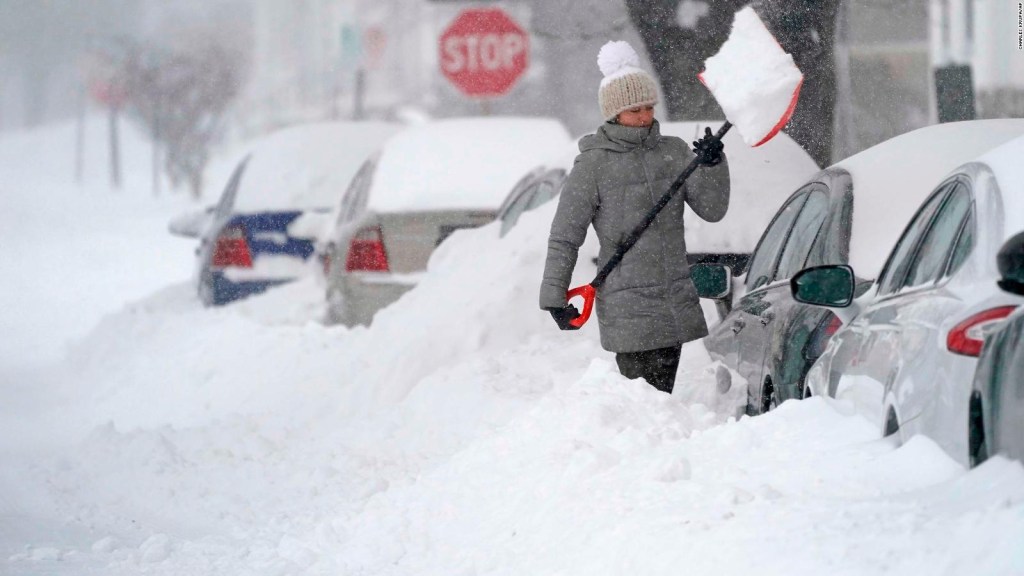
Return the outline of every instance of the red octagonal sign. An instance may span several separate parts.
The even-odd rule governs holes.
[[[495,8],[465,10],[450,24],[440,37],[440,63],[443,74],[460,90],[468,96],[485,97],[500,96],[507,92],[527,68],[529,57],[529,35],[502,10]]]

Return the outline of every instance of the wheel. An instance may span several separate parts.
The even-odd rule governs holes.
[[[884,431],[884,436],[888,437],[899,432],[899,425],[898,418],[894,410],[890,408],[887,415]]]
[[[764,384],[762,387],[761,404],[761,409],[760,413],[766,413],[778,406],[777,405],[777,400],[773,384],[770,377],[766,377]]]
[[[974,392],[971,397],[969,412],[969,455],[970,465],[972,468],[987,460],[988,456],[987,438],[985,434],[984,419],[981,396],[978,392]]]

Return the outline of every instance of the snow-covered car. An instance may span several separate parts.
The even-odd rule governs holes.
[[[713,359],[719,362],[719,389],[726,390],[737,384],[747,386],[746,413],[759,414],[786,400],[806,395],[806,375],[842,322],[830,310],[795,301],[790,291],[790,279],[805,268],[830,264],[850,264],[863,279],[877,278],[885,261],[886,254],[936,184],[955,167],[1021,134],[1024,120],[951,123],[927,127],[893,138],[837,163],[815,175],[793,193],[765,229],[734,298],[734,309],[714,328],[704,342]],[[850,289],[863,290],[871,283],[865,280]]]
[[[566,128],[557,120],[541,118],[468,118],[441,120],[412,127],[393,138],[362,167],[343,196],[334,223],[319,247],[326,279],[327,321],[346,325],[369,324],[374,314],[416,285],[437,245],[455,231],[484,225],[494,220],[503,199],[524,173],[564,151],[571,141]]]
[[[935,127],[933,148],[947,148],[961,153],[984,142],[988,145],[1012,136],[1016,138],[956,168],[924,196],[878,273],[852,247],[848,264],[821,266],[803,271],[793,277],[791,289],[797,301],[833,309],[844,324],[834,336],[807,379],[815,394],[854,396],[867,412],[878,414],[884,435],[897,434],[903,442],[918,433],[930,437],[961,464],[968,465],[968,399],[986,327],[1008,316],[1016,306],[1012,299],[997,288],[996,252],[1012,234],[1024,228],[1024,191],[1019,164],[1024,152],[1024,120],[996,120]],[[889,194],[884,204],[887,212],[896,210],[908,196]],[[856,295],[857,276],[878,278],[864,294]],[[982,133],[970,134],[960,129],[980,128]],[[876,235],[883,233],[876,224],[869,233]],[[856,238],[858,222],[855,218],[853,234]]]
[[[979,464],[992,455],[999,454],[1024,462],[1024,341],[1024,231],[1009,239],[1000,251],[997,260],[1001,277],[999,285],[1019,308],[986,336],[973,381],[968,416],[968,453],[972,466]]]
[[[213,209],[180,216],[171,221],[170,231],[179,235],[200,237],[200,244],[197,250],[197,281],[199,297],[205,305],[223,305],[310,274],[315,241],[328,221],[331,211],[363,162],[389,138],[401,130],[401,125],[382,122],[340,122],[310,124],[287,128],[258,140],[237,164]]]

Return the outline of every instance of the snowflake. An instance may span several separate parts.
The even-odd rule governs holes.
[[[678,5],[677,12],[677,22],[681,27],[689,29],[696,29],[700,19],[707,15],[709,11],[709,6],[707,2],[702,0],[684,0]]]

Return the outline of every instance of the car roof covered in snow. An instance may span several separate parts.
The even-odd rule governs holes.
[[[337,204],[352,178],[364,161],[388,139],[402,130],[402,125],[388,122],[367,121],[363,122],[329,122],[300,125],[280,130],[257,140],[248,150],[250,159],[240,181],[234,207],[235,212],[252,212],[272,210],[332,209]]]
[[[818,172],[819,168],[810,155],[786,134],[780,133],[762,146],[755,148],[746,145],[735,129],[725,135],[724,141],[730,174],[730,204],[726,216],[718,223],[708,223],[689,210],[685,212],[687,250],[693,253],[751,253],[762,235],[777,210],[796,189]],[[661,134],[679,137],[689,144],[703,135],[705,126],[715,131],[722,125],[723,121],[661,122]]]
[[[890,139],[835,164],[832,168],[841,168],[850,174],[853,184],[853,213],[850,244],[849,263],[860,278],[877,278],[891,250],[918,208],[944,177],[959,166],[1016,137],[1024,135],[1024,119],[1002,119],[970,121],[932,125]]]
[[[383,149],[371,185],[367,209],[375,212],[422,211],[453,209],[496,210],[508,193],[523,175],[538,165],[559,157],[571,139],[565,127],[558,120],[542,118],[464,118],[439,120],[411,127],[391,139]]]
[[[1024,161],[1024,134],[986,153],[979,158],[978,162],[987,165],[995,176],[1000,190],[1005,220],[1001,240],[1004,242],[1016,234],[1024,230]]]

